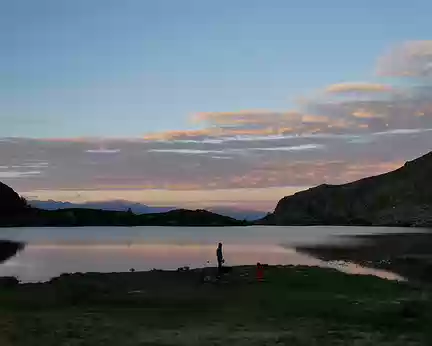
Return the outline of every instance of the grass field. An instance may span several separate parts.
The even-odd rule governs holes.
[[[411,287],[405,283],[392,282],[373,277],[353,276],[328,269],[303,267],[280,266],[265,268],[265,282],[256,282],[254,267],[236,267],[219,282],[202,283],[200,270],[177,272],[160,271],[104,274],[75,274],[61,277],[45,284],[26,284],[0,290],[0,346],[116,345],[296,345],[432,345],[432,303],[428,290]]]

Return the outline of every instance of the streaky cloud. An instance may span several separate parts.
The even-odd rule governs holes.
[[[294,151],[309,150],[318,149],[322,149],[326,146],[319,144],[306,144],[304,145],[295,146],[287,147],[275,147],[259,148],[255,148],[245,149],[248,150],[269,151]]]
[[[168,153],[187,154],[204,154],[219,153],[223,153],[226,151],[220,150],[210,150],[190,149],[178,149],[172,148],[174,149],[149,149],[148,152],[163,153]]]
[[[391,92],[394,90],[392,86],[384,84],[372,83],[351,82],[349,83],[342,83],[334,84],[327,86],[324,90],[324,92],[329,93],[381,93],[385,92],[386,93]]]
[[[113,154],[118,153],[122,150],[118,149],[90,149],[85,151],[86,153],[101,154]]]
[[[42,174],[42,172],[40,171],[0,171],[0,178],[27,178],[32,176],[36,176]]]

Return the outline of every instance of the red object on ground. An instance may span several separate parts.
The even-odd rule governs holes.
[[[264,281],[264,270],[263,266],[259,263],[257,263],[256,272],[257,281],[261,282]]]

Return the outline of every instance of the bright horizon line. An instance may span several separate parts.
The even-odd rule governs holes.
[[[139,203],[155,207],[198,208],[221,207],[236,207],[236,209],[251,209],[259,211],[266,211],[273,210],[280,199],[284,197],[309,188],[309,186],[301,186],[297,187],[275,187],[253,188],[226,189],[208,190],[166,190],[160,189],[138,190],[44,190],[20,191],[19,193],[28,200],[66,202],[75,203],[84,203],[116,201],[122,201],[134,203]]]

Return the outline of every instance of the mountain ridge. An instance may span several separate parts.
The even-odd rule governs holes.
[[[128,211],[129,209],[136,214],[163,213],[180,208],[173,206],[161,207],[163,206],[154,206],[118,199],[120,200],[113,200],[93,202],[86,202],[80,203],[66,202],[51,200],[29,200],[28,204],[36,208],[47,210],[70,209],[94,209],[110,211]],[[240,220],[254,221],[260,219],[268,213],[263,211],[243,209],[234,207],[219,207],[206,207],[205,210],[218,214]]]
[[[375,176],[367,177],[347,184],[335,185],[324,184],[283,198],[279,201],[273,213],[260,220],[259,224],[284,225],[356,225],[397,226],[410,226],[427,227],[432,226],[432,186],[429,182],[432,175],[432,151],[421,157],[407,162],[400,168],[390,172]]]
[[[247,221],[241,221],[231,217],[218,214],[214,212],[200,209],[194,210],[169,208],[170,210],[156,209],[143,205],[138,205],[142,208],[146,208],[147,213],[138,214],[133,212],[129,206],[126,210],[106,210],[94,208],[88,208],[89,204],[83,204],[88,207],[83,208],[68,202],[60,202],[57,207],[52,204],[52,201],[46,201],[51,206],[50,210],[36,207],[34,201],[30,204],[10,187],[0,182],[0,227],[40,227],[53,226],[62,227],[85,226],[238,226],[249,224]],[[117,207],[124,209],[126,205],[118,206]]]
[[[156,207],[134,202],[130,202],[123,200],[113,200],[94,202],[87,202],[79,203],[67,202],[52,200],[29,200],[28,203],[32,206],[36,208],[47,210],[70,209],[96,209],[110,211],[127,211],[130,209],[133,213],[138,214],[142,214],[163,212],[167,212],[178,208],[174,207]]]

